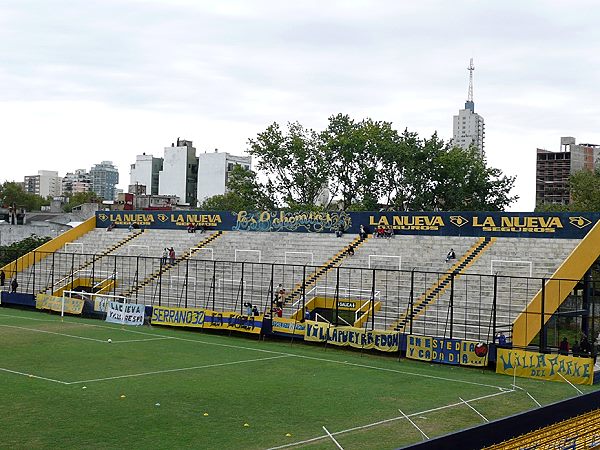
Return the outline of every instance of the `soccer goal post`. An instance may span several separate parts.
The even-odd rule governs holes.
[[[130,303],[132,300],[125,296],[100,293],[92,293],[77,291],[64,291],[62,298],[61,316],[64,316],[64,312],[70,312],[70,308],[77,306],[73,300],[77,300],[90,301],[94,311],[107,313],[108,307],[108,303],[112,301],[122,303]]]
[[[382,255],[372,254],[374,255],[369,255],[368,264],[369,269],[386,269],[401,270],[401,263],[402,259],[401,256],[391,255]]]

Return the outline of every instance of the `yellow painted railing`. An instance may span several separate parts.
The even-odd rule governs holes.
[[[571,292],[577,283],[600,255],[600,220],[595,225],[559,267],[545,284],[544,301],[544,323],[546,323]],[[542,290],[540,289],[523,312],[519,314],[513,325],[513,345],[521,347],[529,345],[541,329],[542,301]]]
[[[14,261],[0,268],[5,274],[7,278],[11,278],[17,273],[21,272],[30,267],[35,263],[40,261],[66,244],[75,240],[92,230],[96,228],[96,217],[93,216],[76,227],[69,230],[61,234],[55,238],[43,244],[39,247]]]

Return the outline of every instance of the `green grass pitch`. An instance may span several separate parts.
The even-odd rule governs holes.
[[[285,341],[270,341],[161,327],[130,328],[98,321],[69,317],[62,322],[57,315],[0,307],[0,399],[2,448],[173,448],[256,449],[279,448],[336,449],[336,444],[325,434],[324,426],[345,449],[389,449],[420,441],[426,435],[430,438],[482,423],[483,419],[492,420],[536,407],[528,393],[543,405],[578,394],[569,384],[518,379],[519,390],[511,389],[512,378],[482,370],[423,363],[393,357]],[[400,410],[410,418],[421,431],[404,418]],[[597,387],[584,386],[579,388],[585,392]],[[459,399],[467,400],[475,411]]]

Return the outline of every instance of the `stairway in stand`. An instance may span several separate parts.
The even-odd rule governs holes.
[[[484,253],[489,249],[495,240],[495,238],[485,237],[478,240],[442,277],[414,302],[414,307],[406,312],[394,323],[389,327],[395,331],[405,332],[406,328],[409,323],[420,315],[442,295],[451,285],[452,278],[458,278],[462,274]]]
[[[217,231],[212,234],[192,248],[184,253],[171,264],[168,263],[161,266],[161,268],[148,276],[142,282],[130,287],[123,295],[127,297],[130,297],[144,287],[184,261],[188,260],[199,250],[223,235],[223,231]]]

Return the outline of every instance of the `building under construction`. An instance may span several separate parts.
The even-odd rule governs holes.
[[[569,177],[573,174],[582,170],[594,170],[600,167],[600,146],[593,144],[576,144],[575,137],[561,137],[561,148],[559,152],[555,152],[543,149],[537,149],[536,172],[536,206],[546,203],[557,204],[567,204],[571,201],[569,182]]]

